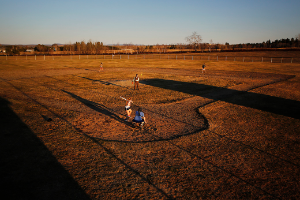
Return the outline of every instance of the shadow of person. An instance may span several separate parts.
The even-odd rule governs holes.
[[[91,101],[88,100],[74,94],[70,92],[63,90],[62,91],[68,94],[75,99],[79,101],[88,107],[96,111],[97,112],[101,113],[110,117],[117,121],[125,124],[133,126],[132,125],[132,124],[128,122],[124,121],[124,119],[118,116],[120,115],[116,114],[108,108],[101,104]]]
[[[0,134],[0,180],[1,196],[7,199],[72,199],[85,200],[90,199],[88,196],[72,177],[57,160],[38,137],[30,129],[12,110],[9,106],[10,103],[7,100],[0,97],[0,125],[1,129]]]

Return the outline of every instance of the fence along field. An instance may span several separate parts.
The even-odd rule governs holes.
[[[257,56],[221,56],[212,54],[202,55],[195,55],[173,54],[138,54],[134,55],[118,54],[113,54],[109,55],[34,55],[12,56],[0,56],[0,60],[47,60],[68,59],[72,60],[73,59],[77,60],[94,59],[118,59],[122,60],[126,59],[130,60],[131,59],[155,59],[178,60],[189,60],[218,61],[222,61],[245,62],[257,62],[280,63],[300,63],[300,57],[280,57],[276,56],[272,57],[268,56],[269,57]]]

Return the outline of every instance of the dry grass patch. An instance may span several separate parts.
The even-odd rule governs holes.
[[[2,126],[5,134],[1,135],[1,145],[5,165],[0,166],[5,182],[14,189],[6,189],[12,198],[21,196],[11,194],[13,190],[25,191],[21,188],[26,185],[26,197],[45,198],[42,191],[52,195],[53,199],[148,199],[195,199],[216,198],[225,199],[267,198],[299,199],[299,136],[299,118],[291,116],[287,113],[278,114],[277,109],[267,109],[263,106],[278,105],[278,101],[292,103],[296,112],[300,96],[297,89],[299,85],[299,64],[224,62],[207,62],[207,73],[202,75],[200,68],[203,61],[143,59],[129,60],[71,60],[58,59],[46,61],[0,61],[0,89]],[[139,106],[143,107],[149,123],[141,130],[124,121],[124,102],[119,96],[134,98],[133,111]],[[137,72],[141,76],[140,90],[133,90],[131,80]],[[20,158],[26,154],[26,165],[14,158]],[[98,72],[99,63],[104,62],[104,72]],[[275,102],[258,102],[262,99],[273,100]],[[283,108],[291,109],[290,105],[282,105]],[[44,117],[50,117],[52,121],[47,122]],[[30,171],[31,167],[42,174]],[[31,139],[37,142],[30,143]]]

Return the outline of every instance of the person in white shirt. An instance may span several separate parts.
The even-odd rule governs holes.
[[[128,98],[126,101],[125,109],[126,113],[126,119],[124,120],[128,121],[130,118],[131,112],[132,114],[131,105],[133,102],[131,99],[132,98]]]
[[[137,90],[139,90],[139,78],[137,73],[132,82],[134,82],[134,91],[137,87]]]
[[[206,67],[205,62],[202,66],[202,75],[204,71],[205,74],[205,69]]]

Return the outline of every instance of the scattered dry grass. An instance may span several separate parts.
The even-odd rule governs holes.
[[[300,119],[294,114],[300,110],[299,78],[300,64],[224,62],[206,62],[207,68],[206,74],[202,75],[200,67],[204,61],[144,59],[128,60],[95,59],[78,60],[56,59],[47,61],[41,60],[0,60],[0,90],[2,127],[1,142],[1,149],[4,165],[1,166],[1,184],[7,184],[4,188],[12,198],[65,199],[190,199],[218,198],[223,199],[296,199],[300,197],[299,188]],[[134,98],[133,111],[140,105],[144,108],[148,123],[142,130],[124,121],[124,102],[119,96]],[[131,81],[137,72],[141,77],[140,90],[134,90]],[[98,72],[99,62],[104,62],[104,72]],[[20,194],[13,193],[20,190]]]

